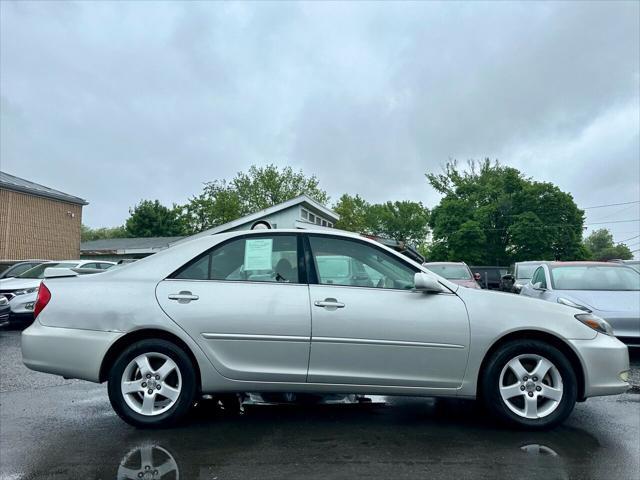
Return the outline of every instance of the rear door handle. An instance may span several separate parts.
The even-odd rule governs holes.
[[[175,294],[170,294],[168,295],[168,299],[173,300],[177,300],[179,304],[180,303],[188,303],[199,299],[199,295],[194,295],[189,291],[180,291],[179,293]]]
[[[314,301],[314,305],[318,307],[323,307],[328,309],[331,310],[339,308],[344,308],[345,304],[337,301],[335,298],[327,298],[323,301],[319,301],[321,300]]]

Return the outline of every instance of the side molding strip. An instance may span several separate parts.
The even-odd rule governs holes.
[[[461,349],[466,348],[462,345],[452,344],[432,343],[394,340],[382,340],[370,339],[348,338],[321,337],[313,337],[312,341],[319,343],[335,343],[360,344],[390,346],[424,347],[439,348],[454,348]]]
[[[305,342],[310,342],[310,337],[300,336],[272,335],[241,334],[230,334],[208,333],[203,333],[201,334],[205,339],[220,340],[242,340],[275,341]]]

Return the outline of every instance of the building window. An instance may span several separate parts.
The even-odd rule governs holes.
[[[306,220],[308,219],[308,213],[305,209],[301,209],[301,217]]]
[[[322,226],[326,226],[325,227],[327,226],[327,221],[323,219],[322,222]]]
[[[315,219],[315,223],[318,225],[321,225],[321,219],[320,217],[316,217]]]
[[[311,213],[309,213],[308,216],[308,220],[312,223],[316,222],[315,221],[315,215]]]
[[[332,223],[328,223],[328,227],[333,228],[333,224]]]

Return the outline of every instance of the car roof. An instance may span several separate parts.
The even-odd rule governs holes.
[[[626,265],[618,263],[613,262],[597,261],[546,261],[541,263],[549,266],[550,267],[573,266],[604,266],[621,267],[625,267]]]
[[[425,262],[423,265],[427,266],[432,265],[462,265],[466,266],[467,264],[464,262]]]

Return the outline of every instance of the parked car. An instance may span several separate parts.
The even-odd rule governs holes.
[[[14,261],[9,260],[5,261],[0,261],[0,279],[9,278],[13,278],[38,265],[45,262],[47,260],[36,260]]]
[[[537,268],[530,282],[522,288],[521,295],[559,303],[593,314],[605,319],[611,326],[614,335],[630,345],[640,346],[640,273],[627,265],[605,262],[546,262]]]
[[[10,308],[7,299],[4,297],[0,296],[0,327],[4,327],[8,325],[9,324],[9,320]]]
[[[508,267],[488,266],[471,266],[471,270],[475,273],[480,273],[480,286],[485,289],[497,290],[500,289],[502,276],[508,272]]]
[[[42,263],[32,268],[13,278],[0,279],[0,296],[6,297],[9,301],[16,296],[36,292],[39,285],[45,274],[46,269],[51,267],[62,268],[67,268],[86,267],[98,264],[93,260],[66,260],[62,261],[54,261]],[[101,261],[99,264],[113,266],[114,262],[107,262]]]
[[[510,272],[502,276],[501,280],[500,289],[503,291],[519,294],[524,284],[528,283],[536,269],[541,265],[542,261],[528,261],[524,262],[517,262],[511,267]]]
[[[8,303],[10,310],[6,325],[10,327],[25,327],[31,324],[34,319],[34,308],[37,297],[38,288],[37,287],[30,292],[14,296]],[[83,267],[73,268],[74,273],[81,275],[105,272],[104,269],[90,268]],[[65,268],[58,265],[54,268]],[[6,299],[5,297],[0,297]]]
[[[481,288],[474,278],[472,273],[468,266],[463,262],[427,262],[422,264],[430,271],[440,276],[457,284],[465,287],[479,289]]]
[[[465,288],[431,273],[420,264],[369,239],[348,232],[281,229],[229,232],[190,240],[121,268],[94,275],[46,278],[39,289],[34,311],[36,321],[22,333],[22,359],[29,369],[96,382],[108,382],[108,395],[114,409],[126,422],[141,427],[164,427],[182,418],[199,395],[250,392],[334,393],[481,398],[495,415],[508,423],[531,428],[548,428],[565,420],[577,402],[593,396],[618,394],[628,390],[628,348],[611,334],[611,327],[600,317],[555,303]],[[375,286],[358,286],[358,278],[327,275],[329,257],[348,257],[370,268],[384,279]]]

